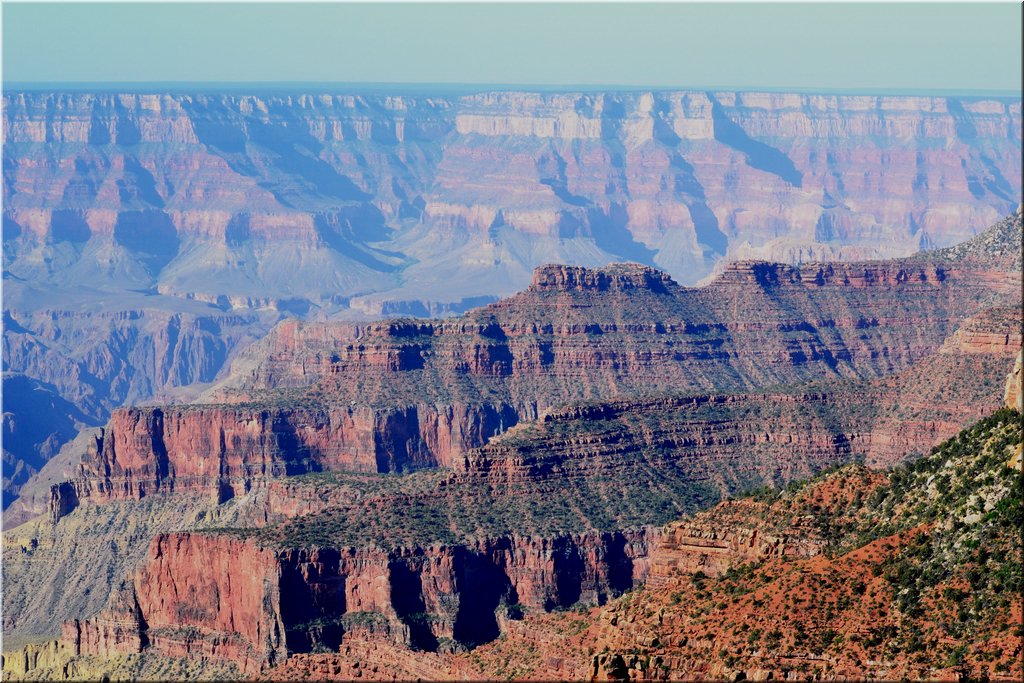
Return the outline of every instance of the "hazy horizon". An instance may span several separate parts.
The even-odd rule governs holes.
[[[1021,90],[1021,7],[1014,3],[598,3],[189,3],[8,3],[3,5],[3,76],[5,85],[57,84],[66,88],[90,85],[174,86],[343,84],[347,87],[424,87],[582,90],[591,89],[697,89],[902,94],[1019,94]]]

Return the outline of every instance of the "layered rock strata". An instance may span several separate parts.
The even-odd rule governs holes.
[[[933,353],[966,316],[1019,295],[1013,277],[1001,269],[940,259],[792,267],[765,263],[736,263],[706,288],[681,288],[663,273],[640,265],[621,265],[599,270],[562,266],[538,268],[532,285],[521,294],[450,321],[394,321],[362,325],[286,324],[238,360],[233,376],[212,393],[219,404],[120,410],[85,457],[75,485],[78,498],[137,497],[175,487],[213,489],[223,497],[239,494],[267,477],[323,470],[394,472],[457,464],[461,456],[514,426],[537,419],[560,404],[663,392],[739,390],[825,378],[878,376],[903,369]],[[988,338],[981,324],[962,329],[960,345],[972,348],[995,344],[994,351],[1015,343],[1015,333]]]
[[[1010,98],[898,97],[692,91],[636,92],[239,92],[78,92],[10,90],[3,94],[4,367],[41,383],[93,425],[104,422],[112,408],[141,401],[182,399],[181,386],[212,381],[236,350],[287,315],[310,319],[456,314],[526,287],[532,269],[548,259],[593,267],[612,261],[642,261],[689,285],[731,260],[756,258],[793,263],[902,256],[971,237],[1020,204],[1020,99]],[[73,434],[74,421],[30,440],[31,410],[12,414],[4,504]]]
[[[387,552],[370,548],[272,548],[224,535],[187,533],[156,536],[133,584],[124,591],[134,602],[110,608],[95,619],[65,623],[64,640],[79,654],[109,656],[113,652],[138,652],[142,646],[167,655],[191,654],[234,662],[249,674],[283,661],[290,654],[337,648],[346,634],[378,639],[414,649],[436,650],[445,642],[471,645],[495,638],[509,620],[521,618],[522,609],[548,609],[583,602],[601,602],[645,579],[648,548],[644,534],[594,534],[554,539],[502,538],[467,546],[417,548]],[[111,602],[124,602],[116,592]]]
[[[77,93],[12,91],[4,94],[5,236],[16,246],[18,271],[31,267],[30,247],[47,240],[85,248],[70,258],[86,267],[103,248],[119,250],[151,272],[151,283],[163,293],[245,307],[301,299],[324,304],[332,294],[396,287],[390,273],[405,268],[419,280],[431,266],[449,267],[450,250],[438,250],[436,234],[461,237],[468,248],[457,253],[477,279],[497,276],[502,292],[483,285],[480,292],[503,295],[526,283],[513,280],[537,264],[501,244],[523,237],[547,241],[584,260],[596,251],[626,259],[641,256],[679,276],[701,277],[715,261],[734,251],[771,259],[786,253],[839,252],[839,246],[890,257],[962,241],[1020,203],[1020,100],[691,91],[564,93],[507,92],[439,93]],[[280,271],[296,257],[325,277],[322,285]],[[395,244],[424,265],[410,267],[387,242],[412,227],[422,228]],[[247,252],[269,267],[261,270],[235,257]],[[445,292],[444,281],[432,281],[420,301],[432,290]],[[515,268],[501,267],[502,254],[518,260]],[[259,285],[247,291],[238,284],[250,277]]]

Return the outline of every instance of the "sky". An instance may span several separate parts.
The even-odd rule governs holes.
[[[2,3],[4,84],[47,83],[277,82],[532,85],[539,86],[710,87],[879,92],[1021,92],[1021,10],[1019,3],[665,3],[336,3]]]

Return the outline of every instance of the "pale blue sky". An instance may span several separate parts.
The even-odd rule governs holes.
[[[883,91],[1019,91],[1021,80],[1021,7],[1017,3],[635,4],[544,3],[482,4],[272,4],[268,3],[186,4],[3,3],[3,75],[5,82],[248,82],[439,83],[747,88]]]

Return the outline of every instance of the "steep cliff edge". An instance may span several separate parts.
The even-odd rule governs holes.
[[[492,640],[526,609],[544,610],[581,601],[601,602],[643,580],[647,545],[644,534],[589,534],[551,539],[499,538],[466,545],[413,548],[273,548],[227,535],[194,533],[155,536],[133,583],[112,595],[110,608],[96,618],[65,623],[63,641],[75,655],[110,656],[144,650],[168,656],[191,655],[233,663],[249,675],[281,663],[291,654],[337,649],[345,635],[379,640],[415,650],[446,651]]]
[[[268,331],[280,316],[262,313],[230,313],[211,307],[178,302],[169,310],[162,310],[150,299],[135,292],[130,300],[110,311],[104,305],[88,303],[74,292],[55,305],[42,308],[24,307],[15,285],[4,283],[3,361],[4,367],[4,450],[5,466],[3,504],[6,510],[32,473],[41,469],[80,428],[103,425],[114,409],[124,403],[137,404],[160,396],[162,400],[195,398],[201,387],[213,382],[234,353]]]

